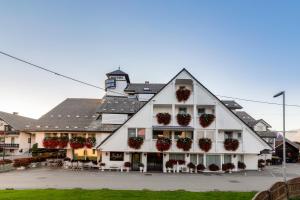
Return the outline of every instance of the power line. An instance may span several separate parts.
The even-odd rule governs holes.
[[[36,64],[34,64],[30,62],[20,58],[14,56],[4,52],[0,51],[0,54],[11,58],[29,65],[31,66],[47,72],[73,81],[76,82],[92,87],[105,91],[107,90],[103,88],[81,80],[59,73],[49,69]],[[268,104],[273,105],[283,105],[279,103],[270,102],[266,101],[255,100],[242,98],[236,97],[227,96],[221,95],[215,95],[224,98],[234,99],[244,101],[256,103]],[[110,92],[121,95],[125,95],[124,94],[116,91],[110,91]],[[300,109],[300,105],[292,105],[286,104],[286,106],[295,107],[299,107]]]

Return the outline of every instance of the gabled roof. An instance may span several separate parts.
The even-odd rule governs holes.
[[[266,138],[277,138],[277,132],[268,130],[266,131],[257,131],[257,133],[261,136],[259,137]]]
[[[155,94],[166,84],[154,83],[130,83],[125,89],[124,91],[129,93],[138,94]],[[144,90],[147,89],[149,90]]]
[[[117,126],[109,124],[102,124],[100,120],[97,120],[99,114],[97,114],[96,110],[103,101],[100,99],[95,99],[73,98],[68,98],[58,105],[51,110],[36,121],[33,126],[30,127],[29,131],[72,131],[76,132],[83,131],[92,131],[107,132],[111,132],[117,128]]]
[[[238,111],[234,113],[244,122],[249,126],[252,128],[253,128],[255,124],[257,124],[258,121],[256,120],[246,112],[244,111]]]
[[[121,114],[132,114],[136,113],[139,109],[139,108],[145,104],[145,102],[138,101],[136,98],[132,98],[117,96],[105,96],[104,98],[103,96],[102,102],[97,108],[96,112],[99,113]]]
[[[286,143],[290,144],[290,145],[299,150],[300,149],[300,145],[296,143],[291,141],[286,138],[285,141],[286,139]],[[280,138],[276,140],[276,147],[274,148],[277,148],[283,144],[283,138]]]
[[[128,74],[124,72],[119,69],[117,70],[116,70],[106,74],[108,76],[106,77],[113,76],[125,76],[126,79],[129,84],[130,82],[129,75]]]
[[[228,108],[232,110],[241,109],[243,108],[241,105],[236,102],[232,100],[222,100],[222,101]]]
[[[224,107],[228,109],[228,111],[232,113],[235,116],[244,124],[256,135],[260,138],[262,142],[272,149],[272,147],[263,139],[253,130],[254,129],[242,120],[230,109],[215,95],[194,77],[189,71],[184,68],[179,72],[166,84],[154,95],[142,106],[137,111],[132,117],[127,119],[120,127],[113,131],[113,133],[111,134],[102,141],[97,147],[98,148],[104,143],[117,131],[123,126],[135,115],[149,102],[154,98],[168,85],[181,73],[184,71],[186,72],[200,85],[210,94],[221,103]]]
[[[19,131],[25,129],[27,127],[32,125],[36,120],[37,119],[34,119],[18,115],[14,114],[12,114],[0,111],[0,119],[1,119],[12,127],[16,130]]]

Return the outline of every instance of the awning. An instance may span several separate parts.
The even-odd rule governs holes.
[[[193,131],[194,129],[193,127],[189,126],[153,126],[153,128],[152,126],[153,130],[162,131]]]

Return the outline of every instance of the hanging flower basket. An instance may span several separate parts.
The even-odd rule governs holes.
[[[159,113],[156,115],[158,123],[161,124],[168,125],[170,123],[171,119],[171,115],[168,113]]]
[[[189,97],[191,93],[191,91],[185,87],[183,86],[181,87],[176,91],[176,95],[177,99],[179,102],[184,101],[186,101]]]
[[[204,128],[208,127],[213,122],[215,118],[215,115],[211,114],[202,114],[199,119],[199,121],[200,125]]]
[[[224,144],[224,148],[228,151],[236,151],[238,149],[239,145],[239,141],[237,139],[227,138],[229,139],[225,139]]]
[[[131,148],[136,149],[140,149],[142,144],[143,144],[144,140],[142,137],[132,137],[128,138],[128,146]]]
[[[59,137],[59,145],[58,143],[59,148],[61,148],[62,149],[67,147],[69,140],[68,136],[61,136],[63,137]]]
[[[189,124],[191,120],[191,115],[186,113],[187,114],[179,114],[181,113],[177,114],[177,120],[178,124],[182,126],[186,126],[189,125]]]
[[[245,163],[239,161],[238,164],[238,169],[243,170],[247,169],[246,168],[246,167]]]
[[[177,141],[177,146],[179,149],[183,149],[185,151],[189,151],[191,147],[192,143],[192,139],[191,139],[187,137],[183,138],[179,138]]]
[[[209,138],[200,138],[199,141],[199,145],[200,149],[204,150],[203,151],[207,152],[211,149],[212,143],[211,139]]]
[[[222,165],[222,171],[228,172],[229,171],[233,170],[235,167],[236,166],[232,163],[225,163],[223,164]]]
[[[76,136],[74,138],[73,136],[70,140],[70,144],[71,148],[76,149],[83,148],[85,144],[86,140],[84,137],[80,137]]]
[[[219,171],[220,169],[218,168],[220,167],[215,164],[210,164],[212,165],[208,165],[210,166],[208,167],[210,171]]]
[[[156,146],[159,152],[160,151],[166,151],[170,149],[171,143],[171,139],[165,137],[161,137],[157,139]]]
[[[58,137],[45,137],[43,141],[43,146],[48,149],[54,149],[58,147],[59,143]]]
[[[88,137],[86,140],[85,145],[87,148],[91,148],[95,146],[96,144],[96,138],[94,137]]]

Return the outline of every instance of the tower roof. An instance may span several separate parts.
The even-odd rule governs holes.
[[[126,79],[129,84],[130,82],[129,75],[128,74],[124,72],[119,69],[117,70],[116,70],[106,74],[107,77],[112,76],[125,76]]]

